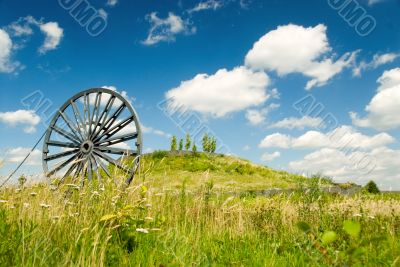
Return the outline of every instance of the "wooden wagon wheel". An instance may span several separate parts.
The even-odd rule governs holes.
[[[42,162],[46,176],[60,183],[68,179],[83,184],[86,180],[91,181],[96,177],[101,184],[104,176],[111,178],[117,183],[124,182],[128,184],[132,181],[133,177],[139,166],[140,157],[142,150],[142,137],[140,123],[136,112],[130,103],[120,94],[112,90],[103,88],[94,88],[76,94],[65,103],[54,116],[47,130],[43,146]]]

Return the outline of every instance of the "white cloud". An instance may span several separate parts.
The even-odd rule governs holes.
[[[118,0],[107,0],[106,6],[107,5],[113,7],[118,3]]]
[[[385,54],[375,54],[370,62],[361,61],[358,66],[356,66],[353,70],[353,75],[356,76],[361,76],[362,71],[364,71],[370,69],[375,69],[380,66],[392,62],[400,56],[400,54],[392,53],[387,53]]]
[[[290,136],[279,133],[275,133],[267,136],[260,142],[259,147],[262,148],[278,147],[279,148],[288,148],[290,147],[292,142],[292,138]]]
[[[295,117],[286,118],[271,125],[270,128],[279,128],[294,129],[315,128],[321,127],[323,126],[323,122],[322,118],[317,117],[313,117],[305,116],[301,118],[293,118]]]
[[[396,68],[384,72],[382,76],[378,80],[379,85],[377,92],[365,109],[367,114],[364,118],[360,118],[358,114],[354,112],[350,113],[353,124],[360,127],[371,127],[380,130],[384,130],[398,128],[400,127],[400,87],[400,68]]]
[[[175,41],[175,36],[182,33],[185,34],[191,34],[195,33],[196,29],[195,27],[191,27],[189,21],[185,20],[171,12],[170,11],[167,18],[163,19],[157,16],[157,12],[153,12],[146,16],[146,18],[149,22],[151,26],[147,37],[142,43],[146,45],[152,45],[156,44],[160,42],[170,42]]]
[[[254,125],[258,125],[265,121],[266,117],[266,112],[265,112],[262,110],[257,110],[251,109],[246,111],[246,118],[250,123],[250,124]]]
[[[142,125],[141,126],[143,133],[149,133],[164,137],[169,138],[173,137],[172,136],[171,134],[167,133],[166,133],[163,131]]]
[[[41,120],[39,116],[36,114],[34,110],[18,110],[14,112],[0,112],[0,122],[7,124],[9,126],[14,127],[18,125],[23,125],[24,127],[24,132],[28,133],[32,133],[36,131],[35,127],[39,124]]]
[[[269,77],[263,72],[255,72],[243,67],[237,67],[232,70],[220,69],[214,75],[203,74],[199,74],[190,80],[181,82],[179,86],[170,90],[166,93],[166,97],[169,101],[170,107],[182,107],[208,115],[218,117],[222,117],[232,112],[238,111],[263,104],[269,97],[269,95],[266,89],[269,84]]]
[[[273,103],[268,106],[264,108],[260,109],[250,109],[246,111],[246,119],[248,120],[251,125],[259,125],[265,122],[267,116],[269,112],[280,107],[280,105],[275,103]],[[271,92],[271,97],[273,97],[274,91],[277,89],[273,89]]]
[[[398,171],[398,166],[400,166],[400,150],[393,150],[386,147],[379,147],[367,152],[356,151],[349,153],[332,148],[324,148],[306,155],[302,160],[294,161],[289,163],[290,168],[301,173],[306,173],[310,175],[318,173],[332,177],[339,182],[351,181],[363,184],[370,180],[375,180],[381,186],[387,189],[394,187],[400,188],[400,175]]]
[[[188,13],[192,13],[201,11],[206,10],[213,9],[211,10],[216,10],[222,7],[224,3],[222,1],[214,0],[206,0],[208,1],[203,1],[199,3],[193,8],[188,10]]]
[[[335,61],[326,33],[327,27],[322,24],[312,27],[307,28],[298,25],[288,24],[290,25],[280,26],[276,29],[269,32],[259,39],[248,53],[245,59],[246,65],[254,69],[263,69],[267,71],[276,71],[279,76],[284,76],[291,73],[301,73],[306,76],[312,78],[306,85],[306,89],[323,86],[331,79],[346,68],[351,67],[354,63],[358,51],[347,53]]]
[[[17,147],[6,151],[5,156],[5,162],[14,164],[22,162],[22,161],[31,150],[30,148]],[[37,166],[42,164],[42,153],[39,149],[35,149],[28,158],[25,164],[29,166]]]
[[[0,30],[0,73],[11,73],[18,69],[20,65],[20,63],[18,62],[14,62],[11,60],[11,56],[13,47],[13,44],[11,39],[7,32],[1,29]]]
[[[98,11],[99,16],[103,18],[105,20],[107,20],[108,16],[108,14],[104,9],[100,8]]]
[[[272,161],[281,156],[280,152],[277,151],[270,154],[268,153],[264,153],[261,157],[261,160],[264,161]]]
[[[395,142],[395,139],[390,135],[386,133],[380,133],[372,136],[368,136],[356,131],[350,126],[341,126],[326,134],[318,131],[309,131],[298,137],[293,137],[279,133],[275,133],[267,136],[261,141],[259,147],[264,148],[268,148],[272,147],[283,148],[310,149],[313,148],[358,149],[370,149],[387,145]]]
[[[56,49],[60,43],[61,40],[63,36],[63,29],[59,26],[57,22],[48,22],[46,23],[40,23],[39,26],[40,30],[45,34],[45,40],[43,44],[39,49],[39,52],[43,54],[47,52],[48,51]]]
[[[368,0],[368,5],[371,6],[376,4],[381,3],[387,0]]]

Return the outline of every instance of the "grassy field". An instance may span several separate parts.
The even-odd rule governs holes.
[[[225,156],[195,155],[173,155],[162,152],[157,152],[144,158],[140,176],[127,190],[120,190],[111,184],[106,184],[104,190],[88,186],[83,189],[67,184],[56,190],[52,190],[46,185],[42,184],[2,189],[0,193],[0,266],[224,266],[400,266],[400,195],[382,194],[372,195],[361,192],[351,197],[324,193],[321,188],[330,184],[328,180],[309,179],[255,165],[243,160]],[[295,189],[291,194],[280,194],[268,197],[254,195],[253,191],[276,187]]]

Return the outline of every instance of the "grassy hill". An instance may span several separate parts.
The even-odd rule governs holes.
[[[219,155],[156,152],[144,156],[140,174],[128,188],[119,188],[108,182],[102,191],[94,185],[81,188],[66,184],[55,190],[45,184],[0,188],[0,266],[398,266],[400,261],[400,195],[359,193],[351,196],[324,193],[320,188],[331,184],[328,180],[309,179],[274,170],[232,157]],[[297,190],[290,194],[279,194],[271,196],[259,196],[255,194],[223,194],[219,192],[247,192],[253,190],[264,190],[271,187],[290,188],[307,188],[307,190]]]
[[[284,171],[277,171],[264,166],[254,164],[249,161],[231,156],[216,154],[181,152],[156,151],[156,152],[148,154],[143,157],[141,171],[140,182],[144,181],[150,185],[153,190],[169,190],[180,189],[183,185],[190,190],[198,189],[205,184],[212,184],[215,191],[223,192],[243,192],[263,190],[276,188],[285,189],[290,189],[297,188],[300,184],[307,185],[312,181],[302,176],[290,174]],[[326,179],[321,179],[322,183],[327,185],[331,183]]]

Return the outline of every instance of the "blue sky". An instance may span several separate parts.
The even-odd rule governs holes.
[[[183,106],[202,121],[231,153],[271,167],[307,175],[322,173],[332,177],[337,181],[352,181],[362,184],[372,179],[386,189],[400,189],[400,141],[399,127],[400,79],[399,59],[400,27],[398,20],[400,2],[392,0],[368,0],[349,1],[335,10],[331,5],[341,1],[269,1],[241,0],[176,1],[173,5],[152,1],[103,0],[82,2],[90,5],[107,25],[104,30],[96,36],[60,5],[79,1],[44,1],[0,0],[0,145],[2,164],[0,174],[4,177],[44,132],[48,124],[49,114],[23,105],[22,99],[38,90],[51,104],[50,110],[55,110],[75,93],[88,88],[106,86],[128,95],[138,113],[144,128],[144,150],[168,149],[170,135],[185,136],[178,126],[158,108],[157,104],[169,97],[170,107]],[[299,111],[292,105],[304,98],[303,104],[312,99],[324,107],[319,114]],[[41,170],[40,151],[36,151],[22,171],[26,173],[36,173]],[[365,17],[376,23],[376,27],[367,27],[368,33],[360,32]],[[350,4],[359,13],[349,19],[345,6]],[[334,118],[337,122],[334,128],[327,124],[326,118]],[[337,136],[345,136],[350,141],[336,142]]]

